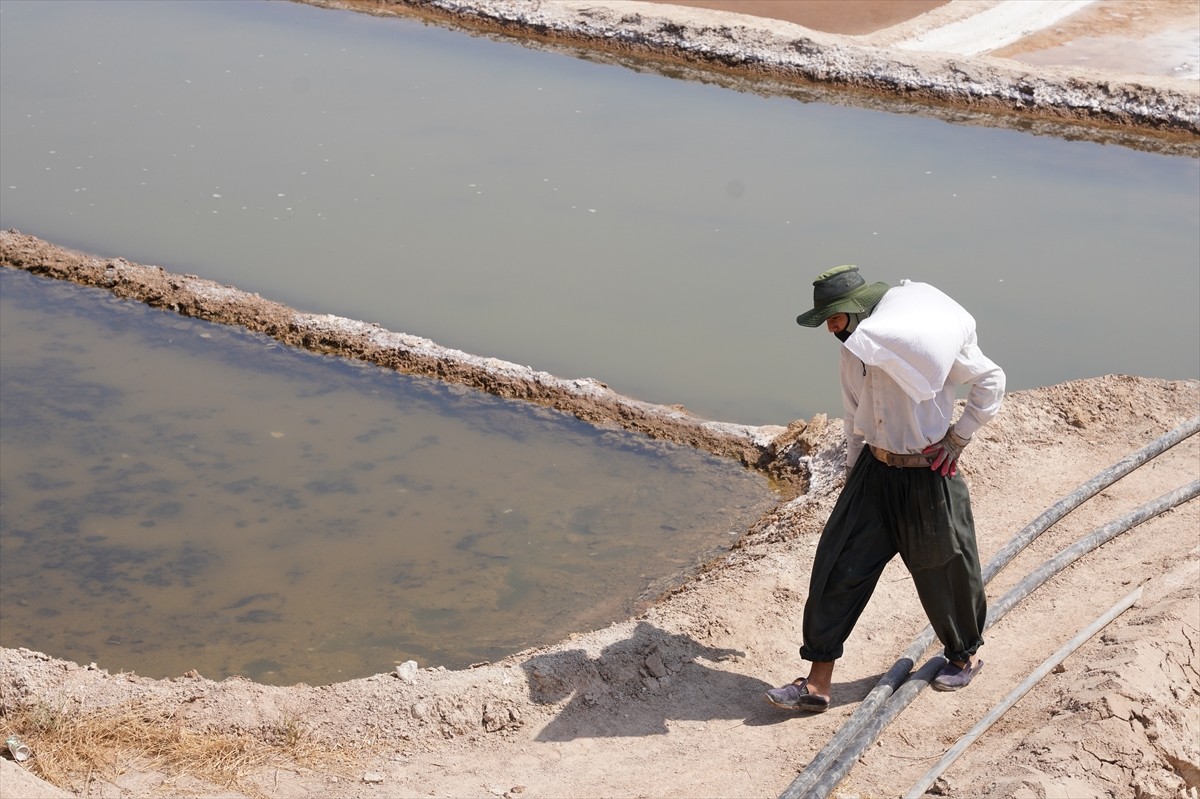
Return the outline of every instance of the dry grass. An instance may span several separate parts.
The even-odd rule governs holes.
[[[4,738],[15,734],[32,749],[34,756],[29,762],[33,772],[48,782],[71,792],[84,793],[95,780],[113,781],[129,772],[157,775],[170,782],[195,781],[234,789],[252,796],[268,797],[263,787],[268,774],[282,770],[348,776],[356,764],[347,761],[345,752],[336,752],[313,741],[301,719],[285,718],[273,727],[250,733],[212,733],[191,731],[169,711],[136,704],[95,712],[63,711],[43,704],[13,710],[7,708],[0,723]]]

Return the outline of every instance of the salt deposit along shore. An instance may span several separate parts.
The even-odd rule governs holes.
[[[516,37],[533,46],[578,47],[596,54],[631,55],[708,72],[708,80],[754,77],[758,91],[783,94],[799,89],[837,89],[845,102],[869,105],[881,99],[927,106],[923,112],[967,122],[1022,127],[1056,123],[1091,128],[1091,136],[1133,145],[1151,133],[1151,148],[1173,144],[1189,152],[1200,129],[1200,82],[1196,78],[1200,49],[1200,11],[1193,0],[1022,0],[956,0],[944,4],[873,2],[833,3],[820,19],[826,29],[844,29],[846,16],[864,14],[873,6],[911,6],[913,12],[934,4],[931,10],[861,35],[829,33],[790,21],[805,18],[807,3],[739,2],[659,2],[564,0],[302,0],[317,6],[355,9],[377,14],[409,14],[479,32]],[[1061,43],[1074,34],[1081,50],[1100,49],[1099,55],[1076,61]]]

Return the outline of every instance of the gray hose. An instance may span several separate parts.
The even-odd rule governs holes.
[[[916,661],[929,647],[936,638],[931,626],[927,626],[879,681],[846,721],[806,767],[780,795],[780,799],[806,799],[815,784],[837,760],[849,743],[860,734],[879,709],[897,690],[907,680]]]
[[[1050,507],[1015,536],[996,554],[983,571],[984,584],[988,582],[1033,540],[1061,518],[1100,491],[1128,474],[1136,468],[1194,434],[1200,429],[1200,415],[1167,433],[1098,474]],[[936,638],[931,626],[926,626],[859,705],[851,716],[780,796],[780,799],[802,799],[850,739],[856,736],[869,719],[907,677],[916,662]]]
[[[1072,545],[1034,571],[989,609],[985,630],[997,622],[1006,612],[1060,571],[1087,553],[1118,535],[1200,494],[1200,479],[1143,505],[1127,516],[1113,521]],[[930,684],[946,660],[939,655],[930,659],[906,682],[897,689],[889,700],[839,753],[806,793],[796,795],[811,799],[825,799],[845,776],[868,746],[876,741],[882,732],[915,698],[920,691]]]
[[[1046,660],[952,746],[939,761],[922,776],[904,795],[903,799],[919,799],[933,784],[936,780],[966,749],[995,723],[998,719],[1051,671],[1084,643],[1135,603],[1142,596],[1142,587],[1139,586],[1076,635]]]

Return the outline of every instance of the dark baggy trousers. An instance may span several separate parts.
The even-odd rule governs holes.
[[[865,446],[824,528],[814,557],[808,598],[804,609],[801,657],[810,661],[835,661],[843,655],[843,647],[865,607],[886,564],[899,553],[911,575],[924,610],[950,661],[965,661],[983,645],[982,633],[987,609],[968,490],[962,476],[944,477],[928,468],[897,468],[880,463]]]

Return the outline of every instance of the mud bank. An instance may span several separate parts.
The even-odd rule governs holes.
[[[811,435],[805,435],[806,422],[798,421],[789,426],[751,426],[700,419],[680,407],[654,405],[618,394],[593,378],[563,378],[499,359],[485,358],[443,347],[427,339],[382,328],[378,325],[331,315],[305,313],[230,286],[121,259],[102,259],[63,248],[11,229],[0,233],[0,264],[43,276],[108,290],[117,296],[211,322],[237,325],[298,348],[355,359],[405,373],[467,386],[501,397],[531,402],[564,412],[598,426],[612,426],[730,458],[770,476],[787,496],[805,491]]]
[[[990,118],[985,124],[1023,128],[1058,123],[1083,123],[1085,130],[1054,128],[1053,135],[1118,142],[1127,146],[1175,152],[1194,152],[1195,136],[1200,133],[1200,93],[1195,80],[1092,70],[1067,66],[1030,66],[1010,59],[976,55],[969,57],[910,49],[923,29],[956,21],[990,7],[993,3],[953,3],[869,36],[850,36],[824,33],[789,22],[720,10],[617,0],[558,0],[532,3],[507,0],[297,0],[317,6],[358,10],[378,14],[408,14],[482,33],[500,34],[542,44],[582,48],[597,54],[631,55],[707,73],[689,78],[715,80],[739,76],[778,82],[760,83],[745,90],[785,94],[799,87],[836,89],[840,95],[829,101],[870,105],[873,98],[923,106],[923,112],[968,122],[981,112]]]

